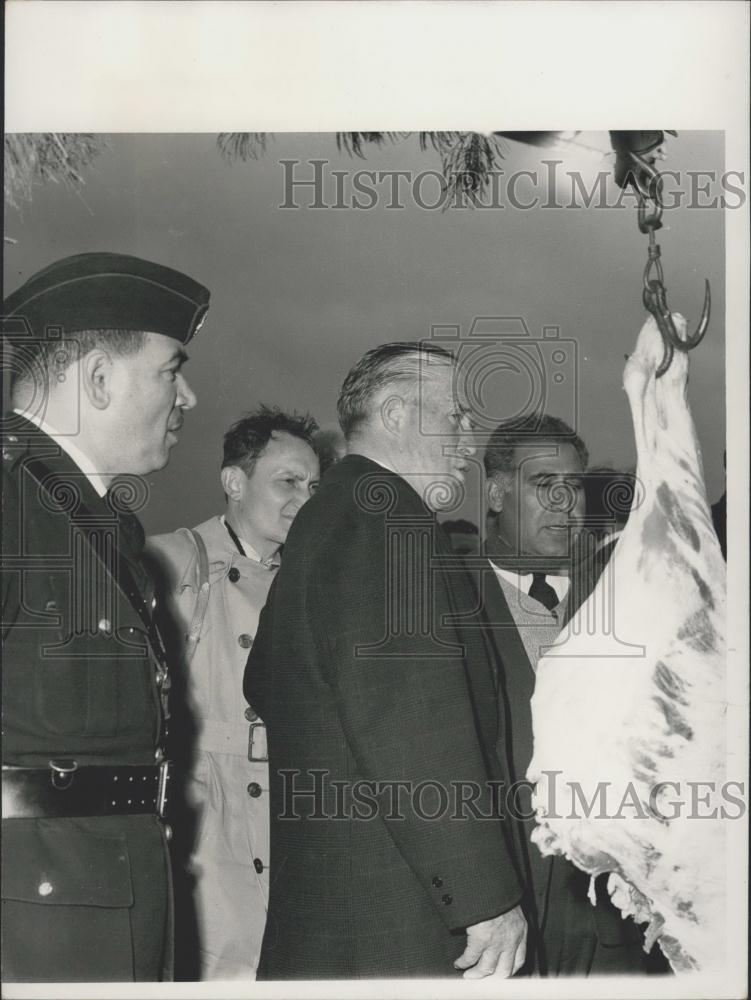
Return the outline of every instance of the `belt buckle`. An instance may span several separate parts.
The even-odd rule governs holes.
[[[74,779],[73,777],[78,767],[77,760],[70,758],[62,759],[51,759],[47,762],[50,768],[50,780],[52,787],[59,791],[67,790],[72,784]]]
[[[170,761],[164,760],[158,766],[158,783],[156,803],[156,810],[160,820],[165,818],[167,798],[167,785],[170,778]]]

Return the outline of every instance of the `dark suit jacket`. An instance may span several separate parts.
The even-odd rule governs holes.
[[[505,772],[496,755],[498,704],[493,668],[479,632],[466,635],[452,617],[473,598],[468,580],[431,513],[406,481],[361,456],[350,455],[328,471],[319,489],[296,518],[285,545],[284,557],[261,619],[245,675],[245,696],[267,724],[271,783],[271,883],[268,920],[258,976],[269,979],[452,975],[452,962],[464,949],[466,927],[511,909],[522,896],[516,866],[502,823],[494,815],[487,779],[504,780]],[[454,782],[475,793],[476,812],[458,808]],[[357,786],[362,782],[405,782],[406,791],[396,803],[395,786]],[[365,793],[373,805],[360,807],[352,798]],[[317,797],[300,795],[320,781]],[[416,805],[413,795],[422,785],[424,796]],[[341,782],[338,802],[332,782]]]
[[[11,415],[3,441],[3,765],[46,768],[50,759],[73,758],[80,764],[153,764],[162,719],[148,624],[124,590],[126,554],[117,547],[114,515],[69,457],[34,425]],[[155,980],[167,975],[172,956],[169,935],[169,864],[162,826],[154,815],[42,819],[4,818],[2,827],[3,975],[10,981]]]

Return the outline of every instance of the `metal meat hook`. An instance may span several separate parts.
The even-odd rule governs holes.
[[[654,317],[663,340],[664,348],[664,356],[654,375],[658,378],[665,374],[673,360],[674,349],[686,353],[694,348],[701,342],[708,328],[711,305],[710,282],[705,278],[705,295],[701,318],[695,333],[683,341],[678,334],[666,298],[666,289],[661,279],[649,279],[648,274],[652,261],[650,261],[645,272],[643,299],[645,307]]]

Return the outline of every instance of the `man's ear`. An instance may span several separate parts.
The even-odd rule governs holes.
[[[493,477],[486,479],[486,496],[489,509],[494,513],[500,513],[503,509],[505,493],[508,492],[504,480],[500,477]]]
[[[81,360],[80,367],[81,386],[92,406],[101,410],[106,409],[110,402],[112,392],[113,360],[107,352],[97,349],[91,351]]]
[[[389,433],[398,434],[403,428],[406,416],[406,404],[404,399],[400,396],[395,394],[391,394],[382,401],[380,408],[380,414],[382,423],[384,427]]]
[[[237,466],[228,466],[221,469],[220,477],[224,492],[228,499],[237,502],[241,500],[244,493],[244,487],[247,477],[243,470]]]

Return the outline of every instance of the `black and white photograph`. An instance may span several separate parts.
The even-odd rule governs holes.
[[[10,1],[6,10],[2,361],[2,990],[7,997],[744,997],[747,993],[748,853],[748,27],[747,3],[243,3]]]

